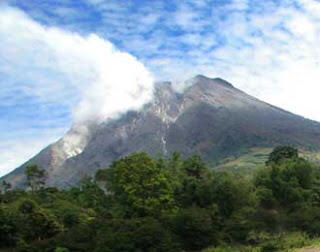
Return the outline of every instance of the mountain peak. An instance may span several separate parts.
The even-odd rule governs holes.
[[[212,79],[206,76],[201,74],[198,74],[196,75],[191,79],[196,79],[200,80],[203,79],[201,80],[205,79],[209,80]]]
[[[234,86],[227,81],[223,79],[218,77],[216,78],[210,78],[206,76],[199,74],[186,81],[187,83],[191,83],[191,85],[194,85],[199,84],[203,86],[203,87],[207,87],[207,88],[211,86],[218,85],[219,85],[231,88]]]
[[[223,79],[218,77],[218,78],[211,79],[214,81],[222,85],[229,87],[233,87],[233,85],[227,81]]]

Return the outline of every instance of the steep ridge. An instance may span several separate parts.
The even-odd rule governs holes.
[[[320,123],[303,118],[263,102],[237,89],[221,78],[212,79],[199,75],[186,81],[187,88],[183,92],[177,93],[170,82],[157,83],[155,92],[154,100],[139,111],[130,111],[114,119],[101,124],[79,125],[75,126],[59,141],[50,145],[33,158],[4,178],[16,186],[20,187],[24,185],[25,179],[23,172],[26,165],[30,163],[36,163],[42,168],[46,169],[48,174],[47,185],[52,186],[65,187],[73,185],[86,175],[93,175],[97,169],[108,166],[115,159],[135,151],[145,151],[154,156],[170,154],[174,151],[180,151],[185,155],[200,154],[208,161],[214,162],[230,155],[235,155],[253,147],[270,147],[282,144],[288,144],[307,150],[320,150]]]

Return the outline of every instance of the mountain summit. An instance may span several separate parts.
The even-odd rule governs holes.
[[[176,92],[169,81],[156,84],[153,102],[145,105],[140,111],[129,111],[115,119],[98,124],[91,123],[87,125],[74,125],[70,131],[58,141],[50,145],[30,160],[3,178],[17,187],[22,187],[25,182],[24,170],[27,164],[35,163],[47,171],[48,177],[47,186],[67,187],[75,184],[86,175],[92,175],[100,168],[108,166],[112,160],[136,151],[144,151],[152,155],[166,155],[178,150],[185,155],[201,154],[206,161],[212,162],[254,147],[273,147],[277,145],[292,145],[299,148],[311,150],[320,150],[320,124],[288,112],[263,102],[239,90],[226,81],[219,78],[211,79],[202,75],[198,75],[184,82],[186,87],[182,92]]]

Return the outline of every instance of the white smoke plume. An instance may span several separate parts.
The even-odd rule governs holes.
[[[108,42],[101,39],[95,35],[91,35],[84,44],[83,50],[87,50],[90,54],[89,62],[94,62],[94,79],[92,83],[81,90],[82,95],[82,99],[74,111],[74,116],[75,122],[86,120],[103,120],[114,117],[120,113],[131,109],[135,110],[138,109],[152,98],[153,90],[153,81],[151,76],[142,64],[135,58],[127,53],[121,52],[115,49],[113,45]]]
[[[0,42],[1,46],[0,53],[2,59],[7,58],[6,65],[1,70],[12,76],[11,80],[16,81],[15,85],[20,85],[19,88],[24,92],[41,99],[45,101],[66,103],[75,106],[73,112],[74,123],[90,120],[104,120],[130,109],[138,109],[152,98],[153,88],[153,80],[151,75],[145,67],[136,58],[129,54],[118,50],[112,43],[94,34],[85,37],[75,33],[71,33],[57,28],[46,27],[36,22],[17,9],[2,6],[0,18]],[[25,84],[16,84],[21,81]]]

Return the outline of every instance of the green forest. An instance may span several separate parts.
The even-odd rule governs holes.
[[[36,165],[29,165],[24,172],[27,180],[26,190],[12,189],[10,183],[2,180],[0,199],[0,251],[53,251],[57,252],[80,251],[201,251],[209,252],[228,251],[293,251],[298,248],[310,246],[320,243],[320,179],[320,168],[299,156],[296,149],[285,145],[274,149],[270,154],[265,166],[255,170],[251,176],[241,176],[241,172],[223,171],[214,171],[198,156],[184,157],[177,152],[166,158],[154,158],[143,152],[134,153],[115,161],[108,167],[97,172],[94,178],[86,177],[75,187],[64,189],[45,187],[46,172]]]

